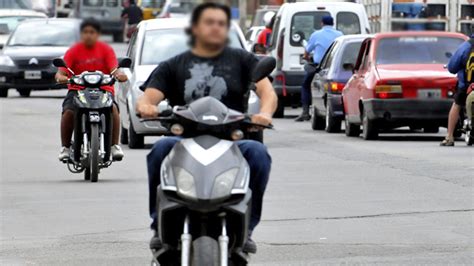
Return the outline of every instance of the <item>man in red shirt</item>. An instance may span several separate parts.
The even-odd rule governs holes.
[[[275,13],[273,12],[267,12],[264,17],[265,24],[265,29],[262,30],[259,35],[256,42],[257,46],[259,46],[257,49],[259,48],[263,50],[264,49],[266,50],[270,45],[271,36],[275,18]]]
[[[100,23],[93,19],[87,19],[82,22],[80,26],[80,36],[81,41],[71,46],[64,56],[64,60],[66,64],[74,73],[79,74],[85,71],[101,71],[106,74],[110,74],[118,65],[114,50],[107,44],[99,40],[101,29]],[[74,105],[73,100],[78,90],[83,88],[80,86],[68,84],[68,92],[63,103],[63,109],[61,123],[61,137],[62,147],[59,156],[60,161],[69,158],[69,152],[74,126]],[[114,160],[122,159],[124,155],[122,149],[118,144],[120,127],[120,120],[117,107],[114,103],[113,110],[113,123],[112,144],[111,153]],[[56,77],[58,83],[67,83],[71,75],[65,68],[59,68]],[[127,76],[119,71],[114,74],[118,81],[123,82],[127,80]],[[106,86],[102,88],[114,94],[114,86]]]

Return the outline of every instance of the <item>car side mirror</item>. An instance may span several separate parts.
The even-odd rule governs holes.
[[[343,65],[343,69],[347,71],[352,71],[354,74],[354,64],[350,63],[344,63]]]
[[[54,59],[53,60],[53,65],[56,67],[62,67],[67,68],[67,66],[65,62],[62,58],[56,58]]]
[[[268,76],[272,73],[276,66],[276,60],[272,57],[266,56],[261,58],[255,67],[252,76],[252,81],[255,83],[260,81]]]
[[[132,60],[131,59],[127,57],[122,57],[124,58],[119,58],[118,63],[118,67],[121,68],[130,68],[132,64]]]

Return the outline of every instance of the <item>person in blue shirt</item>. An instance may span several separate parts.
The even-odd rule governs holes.
[[[448,130],[446,138],[441,142],[440,146],[454,146],[454,134],[461,110],[465,106],[467,97],[467,89],[474,79],[474,76],[471,81],[468,81],[467,76],[468,71],[472,71],[474,75],[474,69],[467,70],[466,68],[471,53],[472,47],[474,44],[474,35],[471,35],[471,39],[463,43],[462,43],[453,56],[451,57],[447,66],[449,72],[457,75],[458,80],[457,87],[456,91],[454,95],[454,102],[449,113]],[[470,28],[474,30],[474,25]]]
[[[308,58],[310,54],[313,54],[313,62],[315,66],[320,64],[323,57],[329,47],[336,38],[341,36],[344,34],[334,28],[334,19],[330,16],[324,16],[322,19],[322,28],[311,35],[309,40],[305,48],[305,57]],[[313,78],[316,73],[316,67],[307,67],[301,90],[301,96],[302,106],[303,110],[301,115],[294,120],[298,122],[311,120],[309,110],[311,103],[312,98],[311,93],[311,83]]]

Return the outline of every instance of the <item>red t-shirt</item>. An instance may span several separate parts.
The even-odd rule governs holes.
[[[87,48],[83,43],[78,43],[69,48],[64,57],[65,64],[77,75],[78,75],[85,71],[101,71],[105,74],[110,74],[110,72],[118,66],[116,55],[112,47],[103,42],[97,42],[95,46],[91,48]],[[68,84],[68,89],[73,90],[79,90],[83,88],[82,86]],[[103,89],[114,93],[114,86],[104,86]],[[71,76],[67,70],[63,68],[59,69]]]
[[[270,37],[272,33],[272,29],[266,28],[263,30],[262,30],[258,37],[257,42],[257,44],[261,44],[268,48],[269,44]]]

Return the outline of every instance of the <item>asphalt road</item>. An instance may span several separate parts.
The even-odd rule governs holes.
[[[471,265],[474,260],[474,200],[473,196],[474,150],[460,141],[455,148],[442,148],[437,145],[444,133],[428,135],[403,131],[381,135],[381,140],[368,142],[358,138],[348,138],[343,135],[311,131],[309,123],[294,123],[291,118],[275,120],[276,130],[266,132],[266,141],[273,159],[273,170],[265,199],[263,220],[253,236],[259,245],[259,253],[252,257],[252,265],[320,265],[335,264],[354,265],[379,264],[416,265]],[[93,184],[82,181],[82,175],[72,175],[57,159],[59,148],[59,123],[62,98],[66,91],[33,92],[31,98],[20,98],[14,91],[10,98],[0,100],[0,190],[1,230],[0,265],[148,265],[150,258],[148,247],[149,236],[147,210],[147,181],[145,163],[146,150],[130,150],[125,147],[126,156],[123,162],[113,164],[111,168],[102,171],[99,183]],[[123,54],[125,45],[115,45],[118,52]],[[157,138],[148,138],[146,142],[151,144]],[[297,110],[288,110],[289,114],[296,114]]]

